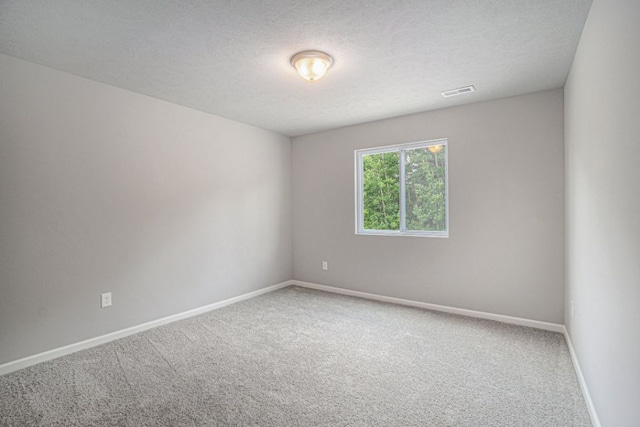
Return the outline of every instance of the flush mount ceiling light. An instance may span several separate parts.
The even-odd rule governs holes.
[[[297,70],[301,77],[311,82],[313,82],[323,77],[334,61],[328,54],[318,51],[304,51],[296,54],[291,58],[291,63]]]

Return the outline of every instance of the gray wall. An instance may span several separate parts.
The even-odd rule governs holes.
[[[640,78],[640,3],[636,0],[594,0],[565,90],[566,164],[566,257],[567,261],[566,300],[566,323],[579,361],[602,425],[619,427],[640,425],[640,268]],[[571,301],[574,301],[574,313],[571,317]]]
[[[26,356],[256,290],[291,278],[291,141],[287,137],[0,55],[0,265],[0,363]],[[99,294],[108,291],[113,292],[113,307],[99,309]]]
[[[294,279],[407,299],[557,323],[562,323],[564,314],[564,216],[563,94],[561,89],[407,116],[293,138]],[[354,149],[443,137],[449,140],[450,238],[367,236],[354,234]],[[329,271],[321,271],[322,260],[329,261]]]

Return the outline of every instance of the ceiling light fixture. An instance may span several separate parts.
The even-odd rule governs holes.
[[[305,51],[295,54],[291,59],[291,63],[297,70],[301,77],[311,82],[313,82],[324,76],[324,75],[331,66],[333,62],[333,58],[324,52],[316,51]]]

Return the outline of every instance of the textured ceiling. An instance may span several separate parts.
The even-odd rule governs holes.
[[[322,1],[248,0],[0,0],[0,52],[67,72],[292,136],[432,109],[560,87],[564,85],[592,0],[326,0]],[[323,79],[312,84],[299,78],[288,60],[296,52],[309,49],[323,50],[334,56],[335,63]],[[476,85],[476,93],[444,99],[439,92],[471,84]]]

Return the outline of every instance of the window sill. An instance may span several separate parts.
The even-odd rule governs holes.
[[[359,230],[361,231],[356,231],[356,235],[368,235],[381,236],[404,237],[426,237],[445,238],[449,238],[448,232],[437,232],[415,231],[398,231],[376,230]]]

